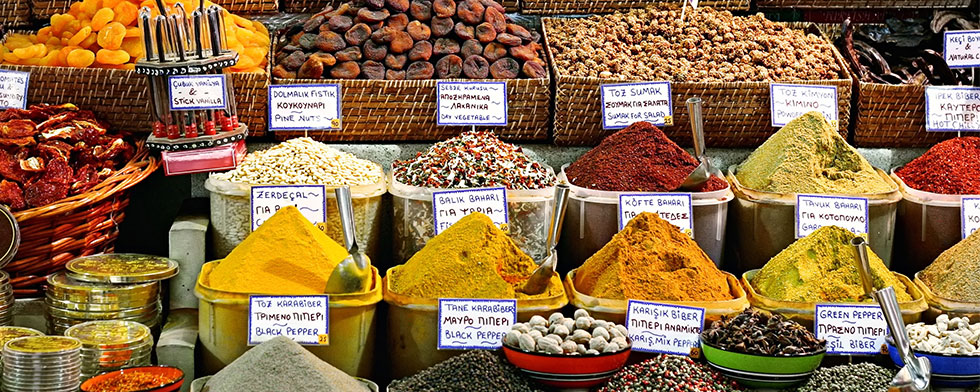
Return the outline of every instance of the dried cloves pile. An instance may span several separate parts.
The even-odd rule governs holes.
[[[406,80],[463,78],[484,79],[544,78],[546,74],[539,34],[514,23],[504,14],[504,7],[492,0],[408,0],[356,0],[344,3],[335,9],[329,7],[304,22],[287,30],[277,43],[273,75],[280,78],[316,79],[320,78]]]
[[[702,333],[701,338],[706,344],[729,351],[760,355],[770,355],[783,356],[812,354],[824,350],[827,343],[822,339],[817,339],[814,334],[798,323],[786,319],[778,314],[770,314],[753,309],[749,309],[732,318],[726,318],[713,322],[711,326]]]

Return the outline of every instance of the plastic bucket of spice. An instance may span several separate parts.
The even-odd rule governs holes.
[[[391,365],[392,377],[396,379],[412,375],[424,369],[457,355],[462,354],[466,350],[438,350],[438,299],[429,299],[413,298],[393,292],[390,288],[388,278],[401,266],[396,266],[387,271],[384,281],[384,300],[388,305],[388,352]],[[559,294],[547,297],[531,299],[517,299],[518,322],[525,322],[535,315],[546,317],[568,304],[568,300],[563,289]]]
[[[760,309],[781,314],[787,318],[797,322],[813,331],[814,325],[816,302],[795,302],[777,300],[757,293],[750,282],[759,270],[746,271],[742,276],[741,283],[747,294],[751,306]],[[913,301],[899,302],[899,306],[903,320],[907,324],[915,323],[920,321],[924,312],[928,307],[923,292],[909,278],[902,274],[893,272],[896,278],[906,286],[908,292]]]
[[[226,256],[252,232],[251,223],[251,187],[259,184],[236,183],[209,177],[205,182],[205,188],[210,191],[211,233],[215,257],[222,258]],[[383,177],[379,183],[351,186],[352,205],[358,238],[369,257],[374,260],[378,259],[378,248],[380,244],[383,214],[382,209],[382,197],[388,187]],[[326,186],[326,200],[327,222],[318,226],[330,237],[339,243],[343,244],[343,236],[334,192],[335,186]]]
[[[897,231],[896,252],[892,266],[893,270],[907,274],[912,274],[922,270],[935,260],[941,253],[954,245],[962,239],[961,216],[961,195],[948,195],[922,191],[910,188],[895,173],[900,167],[892,170],[892,179],[898,184],[903,196],[897,211]]]
[[[961,317],[965,317],[969,318],[971,323],[975,323],[980,322],[980,303],[972,303],[956,301],[940,297],[934,293],[931,289],[920,277],[920,271],[915,274],[915,283],[918,289],[921,290],[929,308],[923,313],[922,320],[927,323],[934,323],[936,318],[941,314],[947,314],[950,318]]]
[[[566,275],[564,282],[564,287],[570,298],[570,304],[578,308],[585,309],[595,318],[614,322],[625,325],[628,306],[628,300],[598,298],[579,292],[574,285],[575,268]],[[705,308],[705,326],[714,321],[719,320],[724,316],[735,316],[750,306],[747,295],[736,277],[730,273],[724,272],[734,299],[721,301],[654,301],[654,302],[702,308]]]
[[[408,185],[395,180],[389,172],[389,191],[393,199],[393,218],[394,264],[402,264],[421,249],[435,235],[432,199],[432,193],[454,189],[426,188]],[[508,215],[509,221],[507,233],[519,248],[535,260],[542,260],[547,255],[546,244],[554,196],[554,186],[535,190],[507,190]],[[547,171],[552,172],[551,167],[546,167]]]
[[[560,272],[565,272],[577,267],[607,244],[619,230],[619,195],[639,192],[618,192],[595,190],[569,184],[571,191],[559,241],[559,251],[565,263],[558,266]],[[716,191],[691,193],[693,218],[694,240],[716,265],[720,267],[722,263],[727,225],[728,204],[735,197],[730,187]],[[564,165],[558,179],[568,183]]]
[[[329,307],[330,337],[328,345],[305,347],[314,355],[352,376],[369,377],[374,365],[373,357],[376,331],[375,314],[377,305],[382,299],[381,278],[376,268],[372,267],[374,278],[370,292],[330,295]],[[208,286],[210,273],[220,261],[215,261],[204,264],[195,287],[195,293],[199,300],[199,334],[203,347],[201,358],[206,374],[213,374],[232,362],[248,350],[249,295],[263,293],[245,293],[216,290]]]
[[[729,260],[727,270],[739,273],[763,267],[770,259],[795,241],[796,194],[762,192],[743,187],[738,181],[736,175],[737,165],[729,167],[727,178],[736,199],[732,206],[733,213],[732,220],[736,226],[730,231],[734,237],[730,243],[736,260]],[[839,195],[847,197],[863,197],[868,199],[869,227],[868,244],[888,267],[892,258],[897,206],[902,197],[896,185],[893,191],[885,193],[856,195]],[[876,169],[879,175],[888,183],[895,184],[883,171]]]

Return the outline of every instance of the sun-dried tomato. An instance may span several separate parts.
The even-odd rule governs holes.
[[[85,165],[78,169],[75,174],[74,182],[71,187],[70,193],[73,195],[81,193],[86,191],[99,183],[101,180],[95,167],[91,165]]]
[[[54,159],[48,162],[42,175],[40,181],[55,183],[69,183],[73,182],[74,176],[74,172],[65,159]]]
[[[5,180],[0,180],[0,203],[8,205],[10,208],[15,210],[24,208],[26,205],[24,198],[23,191],[17,183]]]
[[[28,206],[33,207],[40,207],[60,200],[66,197],[71,186],[69,183],[55,183],[43,181],[37,181],[27,185],[24,189],[24,198]]]

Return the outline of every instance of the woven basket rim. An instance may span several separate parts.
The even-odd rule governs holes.
[[[506,82],[509,84],[515,82],[522,84],[535,84],[548,83],[552,80],[550,70],[545,69],[548,75],[544,78],[494,79],[463,79],[459,78],[449,79],[400,80],[358,79],[289,79],[272,76],[271,79],[273,85],[283,85],[308,83],[317,84],[346,84],[375,85],[384,85],[398,87],[435,87],[438,82]]]

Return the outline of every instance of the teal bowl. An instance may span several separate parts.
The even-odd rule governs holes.
[[[805,381],[819,366],[826,352],[825,349],[812,354],[788,356],[768,356],[727,351],[708,344],[701,340],[701,350],[710,367],[748,387],[781,389],[786,388]]]

